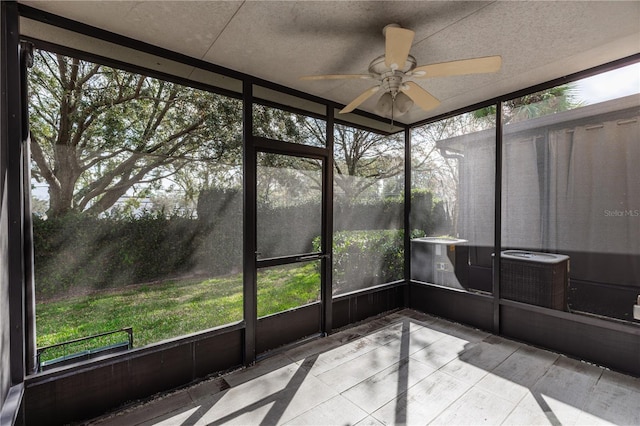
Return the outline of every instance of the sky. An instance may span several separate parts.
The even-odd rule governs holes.
[[[588,104],[592,104],[633,94],[640,93],[640,63],[636,63],[628,66],[581,80],[576,82],[578,92],[577,96]]]

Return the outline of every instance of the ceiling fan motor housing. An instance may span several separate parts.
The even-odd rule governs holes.
[[[403,80],[406,74],[416,68],[417,63],[416,59],[411,55],[408,55],[407,59],[402,69],[394,70],[385,64],[385,56],[381,55],[373,60],[370,64],[368,69],[369,73],[375,76],[381,83],[381,87],[382,91],[390,93],[394,96],[399,92]]]
[[[399,92],[401,84],[402,84],[403,76],[401,73],[397,72],[393,75],[390,75],[383,78],[381,82],[381,89],[385,92],[391,93],[393,97]]]

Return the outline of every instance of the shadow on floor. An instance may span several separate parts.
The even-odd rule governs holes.
[[[220,384],[199,384],[157,401],[99,420],[94,424],[161,425],[224,424],[230,423],[259,424],[303,423],[350,424],[363,421],[367,424],[478,424],[538,424],[593,423],[640,424],[640,380],[612,372],[549,352],[410,310],[403,310],[275,354],[251,367],[228,374],[222,378],[229,388],[221,390]]]

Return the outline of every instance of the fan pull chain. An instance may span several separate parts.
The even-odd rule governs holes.
[[[392,95],[391,112],[391,129],[393,128],[394,122],[394,113],[395,99],[395,95]]]

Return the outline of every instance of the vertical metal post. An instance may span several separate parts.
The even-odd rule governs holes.
[[[333,151],[334,147],[334,111],[333,107],[327,106],[326,123],[326,146],[328,154],[324,162],[323,183],[322,230],[322,251],[325,255],[321,261],[322,266],[321,293],[323,311],[322,314],[322,332],[326,335],[330,333],[332,329],[332,300],[333,244],[333,183],[334,161]]]
[[[257,277],[256,262],[257,240],[256,217],[256,153],[253,141],[253,84],[246,78],[243,82],[243,208],[243,298],[245,329],[244,338],[244,364],[249,365],[255,362],[256,356],[257,301]]]
[[[24,217],[23,190],[24,186],[22,120],[20,84],[19,33],[19,24],[17,6],[16,2],[2,2],[2,24],[1,47],[2,105],[0,109],[2,113],[2,142],[6,147],[6,173],[8,232],[8,268],[10,343],[10,370],[11,383],[15,385],[23,382],[25,374],[25,305],[24,282]]]
[[[404,272],[405,286],[403,306],[410,307],[411,253],[411,186],[412,182],[411,175],[412,171],[411,164],[411,128],[407,127],[404,131],[405,148],[404,193]]]
[[[36,351],[36,326],[34,266],[34,262],[31,197],[30,138],[28,94],[28,70],[33,64],[32,44],[23,41],[20,45],[21,91],[22,113],[23,173],[24,228],[23,232],[24,248],[25,311],[25,353],[27,374],[36,373],[38,365]]]
[[[492,282],[493,304],[493,330],[494,334],[500,334],[500,291],[501,269],[501,244],[502,202],[502,149],[503,145],[502,140],[503,133],[502,110],[502,102],[499,101],[496,106],[496,140],[495,144],[496,148],[495,159],[495,191],[494,195],[495,199],[494,210],[494,250]]]

